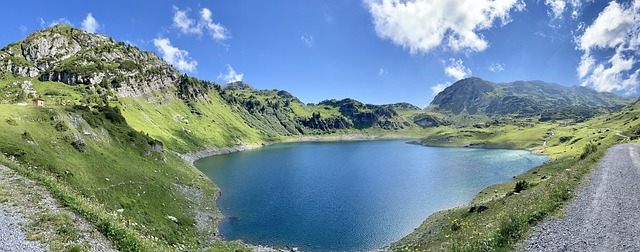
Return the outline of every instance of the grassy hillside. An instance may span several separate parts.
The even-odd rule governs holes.
[[[523,121],[479,125],[463,128],[442,128],[422,140],[421,144],[444,146],[472,146],[506,148],[522,148],[549,155],[551,159],[544,164],[516,177],[510,182],[494,185],[484,189],[472,200],[471,205],[442,211],[432,215],[426,220],[411,234],[390,246],[391,250],[406,251],[422,250],[435,251],[511,251],[518,241],[526,236],[529,228],[550,215],[554,215],[572,197],[581,179],[595,167],[607,148],[617,143],[636,141],[640,133],[640,102],[635,103],[617,112],[596,117],[586,122],[574,124],[565,122],[547,123],[534,123]],[[480,206],[488,207],[484,212],[475,211]],[[469,210],[476,205],[473,211]]]
[[[111,214],[124,223],[140,237],[163,240],[160,244],[193,246],[197,244],[197,237],[202,238],[212,231],[218,217],[216,211],[206,211],[202,205],[213,209],[215,189],[211,182],[170,152],[161,151],[161,144],[145,134],[133,129],[120,119],[111,118],[92,109],[77,108],[77,109],[49,107],[45,108],[7,104],[0,104],[0,138],[3,139],[0,150],[4,156],[13,160],[20,166],[30,172],[42,174],[54,182],[69,187],[77,198],[85,200],[97,209]],[[114,240],[121,249],[130,250],[141,248],[138,243]],[[202,202],[195,202],[194,194],[200,195]]]
[[[394,108],[362,104],[356,101],[347,100],[359,106],[346,115],[339,111],[339,105],[307,106],[287,92],[278,90],[256,90],[244,83],[233,83],[225,86],[179,74],[176,70],[154,54],[140,50],[102,35],[92,34],[63,25],[58,25],[29,35],[23,40],[0,49],[0,139],[0,151],[3,163],[48,185],[49,190],[63,192],[58,199],[100,227],[101,231],[122,250],[151,250],[176,248],[216,248],[214,236],[220,215],[214,202],[218,191],[212,182],[178,155],[210,149],[270,143],[307,135],[348,134],[366,132],[373,134],[407,134],[420,127],[412,123],[411,115],[421,110],[411,106],[399,106],[402,119]],[[32,107],[31,98],[45,99],[46,107]],[[356,115],[366,114],[365,121]]]
[[[214,233],[220,216],[215,206],[216,187],[196,169],[182,160],[176,153],[187,153],[214,147],[228,147],[244,144],[257,145],[306,134],[349,134],[363,131],[356,129],[346,128],[304,126],[306,115],[317,114],[315,119],[339,118],[352,125],[349,118],[338,112],[337,106],[305,106],[294,97],[277,90],[223,90],[216,83],[198,92],[199,97],[185,99],[178,96],[160,100],[151,100],[146,97],[109,97],[104,94],[115,91],[109,87],[87,84],[68,85],[60,82],[40,81],[34,78],[5,76],[0,82],[0,90],[3,95],[0,104],[0,150],[4,157],[29,172],[41,173],[61,186],[69,188],[78,199],[85,200],[97,210],[117,216],[113,223],[125,222],[139,240],[145,237],[155,237],[160,245],[196,247]],[[32,107],[30,99],[35,94],[45,99],[46,107]],[[121,242],[120,248],[126,250],[140,248],[138,243]],[[378,126],[365,131],[372,134],[383,134],[388,131]],[[398,109],[409,116],[420,110],[410,107]],[[410,125],[406,131],[407,135],[419,127]]]

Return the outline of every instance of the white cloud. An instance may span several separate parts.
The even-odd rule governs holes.
[[[186,50],[182,50],[176,47],[172,46],[170,40],[166,38],[154,38],[153,42],[155,46],[162,56],[162,58],[170,64],[177,68],[178,70],[190,72],[195,72],[197,64],[197,61],[191,59],[188,55],[189,54]]]
[[[182,10],[175,6],[173,6],[174,13],[173,22],[173,26],[179,29],[181,33],[188,34],[193,34],[201,36],[205,30],[208,31],[213,40],[220,41],[225,40],[230,38],[229,32],[224,26],[219,23],[215,23],[212,18],[212,12],[207,8],[203,8],[199,13],[199,19],[197,20],[189,18],[188,14],[189,10]]]
[[[503,63],[493,62],[488,68],[489,71],[494,72],[501,72],[505,70],[505,65]]]
[[[566,2],[563,0],[545,0],[545,4],[551,9],[548,11],[548,15],[555,19],[561,19],[566,6]]]
[[[640,0],[635,0],[634,2],[623,5],[613,1],[601,12],[591,25],[585,28],[583,34],[576,38],[577,48],[583,52],[580,62],[576,70],[583,86],[590,86],[599,91],[623,91],[629,94],[634,93],[640,84],[638,64],[640,63],[638,59],[640,46]]]
[[[615,1],[612,1],[599,15],[597,19],[593,22],[591,26],[587,27],[585,31],[578,41],[578,45],[581,50],[588,50],[591,48],[612,48],[623,43],[627,40],[627,34],[633,26],[637,26],[634,22],[638,13],[633,13],[633,9],[626,9]]]
[[[203,8],[200,13],[201,13],[201,20],[204,24],[205,28],[209,31],[213,39],[218,41],[227,39],[230,37],[228,31],[225,27],[218,23],[214,23],[212,19],[212,14],[210,10],[206,8]]]
[[[549,16],[553,19],[562,19],[565,12],[566,11],[570,10],[571,17],[576,20],[581,14],[582,9],[585,3],[592,2],[595,0],[545,0],[545,4],[550,8],[547,12]]]
[[[91,33],[95,33],[100,27],[100,25],[97,21],[92,15],[92,13],[88,13],[88,14],[84,20],[82,22],[82,29],[86,31]]]
[[[239,81],[242,81],[244,74],[242,73],[238,73],[230,66],[232,65],[227,64],[227,74],[220,73],[217,78],[223,80],[227,83]]]
[[[450,82],[444,82],[446,83],[441,83],[431,87],[432,91],[432,93],[434,96],[438,94],[448,87],[452,85],[452,83]]]
[[[522,0],[442,0],[438,1],[426,0],[364,0],[372,17],[376,33],[380,38],[387,39],[409,50],[411,54],[425,53],[439,46],[456,51],[483,51],[490,45],[479,32],[493,27],[496,20],[500,20],[501,25],[505,25],[511,21],[510,14],[512,10],[523,11],[526,5]]]
[[[450,58],[447,65],[445,67],[444,71],[446,75],[455,79],[456,81],[462,79],[472,76],[472,71],[464,66],[463,60],[459,59]],[[436,95],[452,84],[452,83],[448,81],[444,83],[435,84],[437,85],[431,87],[433,95]],[[448,62],[443,61],[444,65]]]
[[[381,76],[387,73],[387,72],[384,68],[381,67],[380,69],[379,67],[378,76]]]
[[[71,26],[72,26],[72,24],[68,19],[63,17],[64,18],[61,18],[54,20],[49,23],[49,27],[54,26],[60,24],[65,24]]]
[[[37,18],[40,23],[40,26],[43,28],[51,27],[60,24],[65,24],[71,26],[72,26],[72,23],[66,18],[65,17],[56,19],[52,21],[47,24],[47,23],[43,18],[39,17]]]
[[[302,35],[300,39],[302,40],[307,47],[311,48],[313,46],[314,38],[312,35]]]
[[[449,65],[446,66],[444,70],[446,75],[452,77],[457,80],[463,79],[467,77],[471,76],[472,72],[471,70],[465,67],[463,63],[465,63],[460,59],[449,58]]]
[[[173,21],[174,26],[180,29],[181,32],[187,34],[194,34],[201,35],[203,30],[196,25],[194,20],[189,18],[187,15],[187,10],[181,10],[173,5],[174,14]]]
[[[539,32],[535,32],[534,34],[543,38],[552,38],[552,37],[541,31],[537,31]]]

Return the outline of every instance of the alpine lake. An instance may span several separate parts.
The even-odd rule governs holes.
[[[205,158],[195,161],[195,166],[211,178],[222,190],[217,203],[225,218],[220,224],[219,229],[222,236],[229,240],[240,239],[248,243],[281,247],[297,247],[304,251],[360,251],[381,248],[407,235],[431,214],[437,211],[466,204],[481,190],[490,185],[511,180],[515,176],[543,163],[547,157],[516,150],[429,147],[407,144],[405,140],[333,142],[311,142],[278,144],[252,150]]]

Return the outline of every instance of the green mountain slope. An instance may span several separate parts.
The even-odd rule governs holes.
[[[477,119],[498,118],[506,116],[539,116],[540,121],[568,119],[584,120],[599,114],[614,111],[632,102],[633,99],[618,96],[612,93],[597,92],[589,88],[576,86],[567,87],[556,84],[539,81],[519,81],[507,83],[495,83],[473,77],[461,80],[455,83],[437,95],[428,107],[427,110],[451,115],[458,118],[462,115],[467,115]]]
[[[212,182],[182,158],[198,151],[263,144],[308,135],[365,133],[377,135],[390,134],[416,134],[422,127],[413,121],[425,113],[411,104],[371,105],[349,99],[324,101],[316,105],[303,103],[288,92],[280,90],[258,90],[243,82],[222,85],[181,74],[153,53],[141,51],[137,48],[98,34],[92,34],[63,25],[58,25],[34,33],[22,40],[0,49],[0,162],[39,180],[54,191],[61,190],[57,199],[93,222],[121,251],[219,248],[234,249],[238,244],[224,244],[214,237],[220,216],[214,203],[218,190]],[[44,99],[45,107],[37,107],[30,104],[33,98]]]
[[[576,109],[601,112],[625,103],[626,99],[608,94],[596,94],[583,88],[564,88],[542,83],[526,82],[507,85],[495,84],[477,79],[467,79],[468,85],[457,83],[441,93],[427,111],[406,103],[379,105],[366,104],[349,98],[325,100],[315,104],[305,104],[285,90],[258,90],[243,81],[224,85],[191,77],[180,73],[153,53],[143,51],[103,35],[91,34],[62,24],[33,33],[24,39],[0,49],[0,162],[36,179],[51,189],[61,202],[91,221],[121,250],[134,251],[216,249],[233,250],[243,246],[216,240],[217,224],[221,217],[215,205],[218,190],[212,182],[185,160],[198,152],[214,150],[224,151],[318,135],[357,134],[415,136],[456,129],[452,127],[432,128],[453,123],[463,118],[471,119],[538,113],[537,119],[545,119],[536,111],[539,107],[548,114],[564,118],[576,114]],[[42,107],[30,105],[33,98],[43,99],[46,105]],[[463,137],[474,133],[468,130]],[[593,114],[580,115],[586,118]]]

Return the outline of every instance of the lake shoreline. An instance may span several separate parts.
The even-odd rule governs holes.
[[[457,147],[483,149],[500,149],[517,150],[517,148],[508,148],[513,147],[508,144],[498,146],[482,144],[472,144],[452,146],[453,145],[429,145],[421,142],[405,135],[399,135],[395,134],[387,135],[365,134],[339,134],[341,135],[319,136],[321,135],[309,136],[303,136],[287,138],[279,141],[251,145],[245,144],[230,147],[216,148],[208,148],[201,151],[182,154],[177,154],[183,159],[193,165],[195,161],[206,157],[218,155],[223,155],[231,153],[255,149],[275,144],[288,143],[315,142],[339,142],[362,141],[389,140],[398,139],[403,139],[412,140],[405,143],[410,144],[432,147]],[[291,246],[282,245],[244,244],[257,251],[290,251]],[[389,249],[390,244],[377,249],[377,251]],[[226,240],[222,235],[215,238]],[[217,202],[218,198],[216,196],[216,208],[218,208]],[[469,203],[460,206],[467,206]],[[532,150],[527,151],[534,153]],[[215,233],[219,233],[217,229]],[[534,169],[535,167],[530,168]]]
[[[324,136],[320,135],[294,137],[286,138],[280,141],[268,142],[264,142],[260,144],[245,144],[243,143],[238,145],[227,147],[210,147],[203,150],[193,152],[181,153],[175,153],[189,164],[193,164],[197,160],[211,156],[230,154],[231,153],[250,150],[259,148],[275,144],[286,143],[317,142],[332,142],[365,141],[385,140],[402,139],[413,139],[413,138],[400,134],[388,134],[384,135],[368,134],[342,134],[338,135],[328,135]]]
[[[341,134],[337,135],[315,135],[291,137],[279,141],[265,142],[258,144],[248,144],[242,143],[234,146],[224,147],[209,147],[199,151],[183,153],[173,152],[200,173],[201,172],[194,164],[195,161],[212,156],[224,155],[232,153],[246,151],[260,148],[276,144],[289,143],[318,142],[339,142],[362,141],[390,140],[397,139],[416,139],[406,135],[398,134]],[[255,251],[270,252],[281,251],[279,252],[292,251],[289,249],[281,249],[278,247],[290,248],[287,246],[276,246],[244,243]],[[216,191],[213,200],[216,203],[214,207],[216,214],[216,218],[215,222],[219,224],[225,217],[220,210],[218,206],[218,200],[222,191],[210,178],[203,174],[215,187]],[[222,237],[216,224],[213,239],[227,240],[223,235]]]

